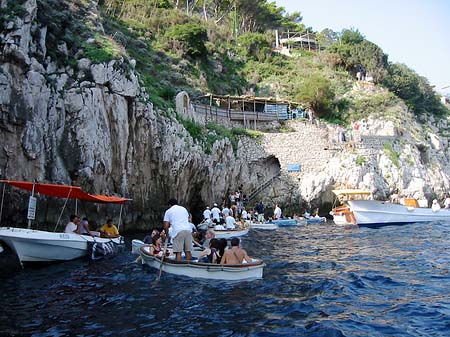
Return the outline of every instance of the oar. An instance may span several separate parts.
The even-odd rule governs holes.
[[[167,236],[164,243],[163,256],[162,254],[160,265],[159,272],[158,276],[156,280],[158,281],[159,280],[161,276],[163,263],[166,255],[167,249],[168,239]]]

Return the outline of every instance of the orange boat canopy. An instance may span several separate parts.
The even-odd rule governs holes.
[[[34,185],[34,192],[50,196],[64,198],[76,199],[88,201],[98,203],[103,203],[122,204],[132,199],[113,196],[97,195],[89,194],[83,191],[80,187],[74,186],[38,183],[16,181],[0,180],[1,183],[7,184],[25,190],[32,191]]]

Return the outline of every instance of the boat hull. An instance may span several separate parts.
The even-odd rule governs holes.
[[[266,223],[276,224],[280,227],[289,226],[297,226],[298,224],[297,220],[293,219],[281,219],[277,220],[272,220]]]
[[[401,224],[421,222],[446,221],[450,220],[450,209],[441,209],[437,211],[434,211],[430,208],[422,208],[406,206],[382,201],[372,200],[353,200],[348,202],[350,209],[353,213],[357,224],[361,226],[373,226],[387,224]]]
[[[247,228],[240,230],[215,230],[215,237],[218,239],[222,238],[229,239],[234,237],[238,237],[243,236],[248,234],[249,229]]]
[[[279,228],[280,227],[276,224],[272,223],[251,223],[250,226],[253,229],[270,230],[275,230]]]
[[[90,236],[68,233],[58,233],[19,228],[3,227],[0,230],[0,240],[6,243],[16,254],[21,262],[49,262],[66,261],[76,259],[85,256],[90,252],[89,247],[89,243],[99,242],[97,243],[112,241],[120,245],[122,239],[118,238],[114,239],[96,238]]]
[[[158,270],[162,267],[162,271],[171,274],[195,278],[221,280],[234,281],[241,281],[246,280],[259,279],[263,277],[263,269],[265,265],[261,260],[254,260],[254,263],[235,265],[225,265],[202,263],[187,261],[175,261],[169,258],[161,262],[161,259],[148,254],[148,247],[143,246],[140,251],[140,255],[142,258],[142,263]]]

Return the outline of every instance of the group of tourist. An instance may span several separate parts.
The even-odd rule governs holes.
[[[90,229],[89,222],[87,217],[84,217],[81,221],[81,218],[77,215],[74,214],[70,216],[70,220],[67,224],[64,231],[66,233],[74,233],[83,235],[98,236],[105,238],[115,238],[119,237],[119,232],[117,227],[113,223],[113,219],[108,219],[106,223],[97,231],[91,231]]]
[[[197,243],[198,236],[195,232],[190,221],[190,215],[186,208],[178,204],[177,199],[170,199],[168,203],[169,207],[164,214],[163,223],[164,228],[160,233],[157,229],[153,229],[150,235],[143,239],[145,244],[150,244],[150,255],[163,256],[164,254],[163,241],[167,240],[171,240],[172,244],[172,250],[175,255],[175,260],[182,261],[182,253],[184,253],[186,260],[192,260],[193,243],[205,248],[198,258],[200,262],[224,264],[238,264],[244,261],[251,262],[253,260],[249,257],[244,249],[240,248],[240,240],[236,238],[231,239],[231,247],[227,249],[228,244],[226,239],[219,239],[215,238],[215,231],[211,228],[207,229],[201,243]],[[215,215],[217,211],[213,208],[210,213]]]

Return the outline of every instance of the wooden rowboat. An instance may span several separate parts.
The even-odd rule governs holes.
[[[142,246],[140,249],[140,254],[142,263],[158,270],[161,268],[164,272],[176,275],[185,276],[195,278],[234,281],[239,281],[257,279],[261,279],[263,276],[263,269],[265,265],[261,259],[253,259],[253,263],[245,263],[234,265],[223,265],[208,263],[204,263],[192,261],[176,261],[171,257],[163,259],[150,255],[149,246]]]

